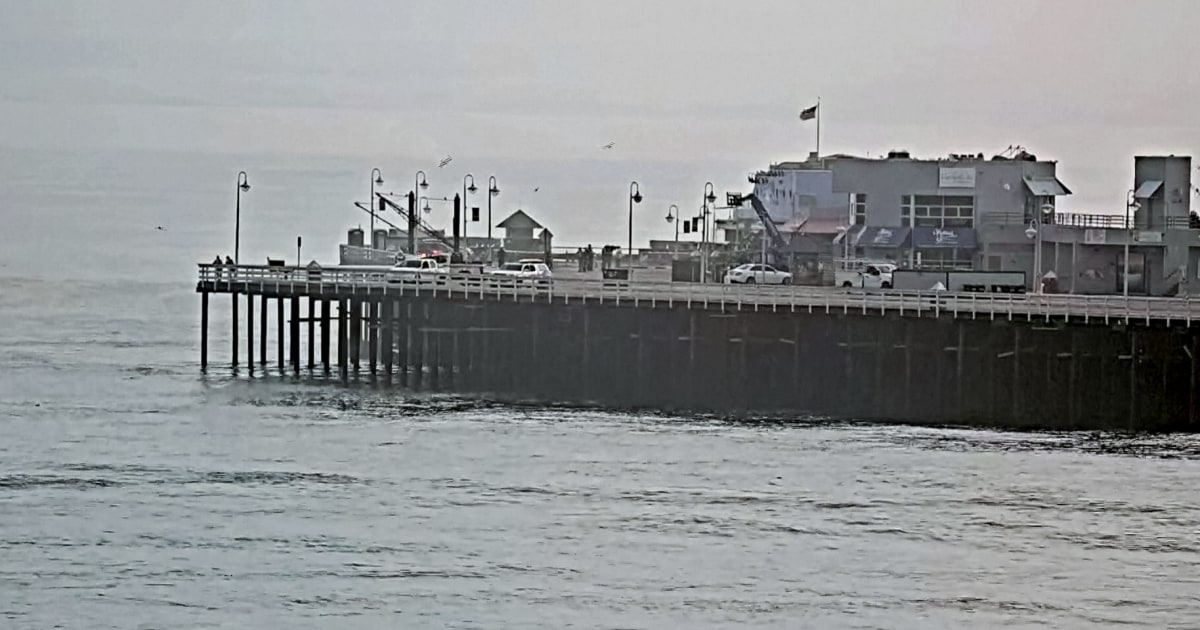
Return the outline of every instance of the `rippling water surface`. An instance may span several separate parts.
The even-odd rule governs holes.
[[[1087,434],[1022,434],[833,423],[806,418],[777,422],[619,414],[597,410],[495,404],[460,398],[216,370],[202,377],[196,367],[196,300],[189,275],[142,281],[39,276],[12,266],[0,270],[0,610],[3,628],[721,628],[1200,627],[1199,441],[1188,437],[1129,438]],[[214,309],[214,355],[227,346],[223,308]]]

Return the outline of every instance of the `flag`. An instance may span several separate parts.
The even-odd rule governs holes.
[[[801,111],[799,116],[800,120],[810,120],[815,118],[817,114],[818,109],[819,105],[815,105]]]

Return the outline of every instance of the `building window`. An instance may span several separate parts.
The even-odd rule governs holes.
[[[867,194],[863,193],[853,193],[850,195],[851,215],[852,225],[865,225],[867,222]]]
[[[974,197],[957,195],[903,195],[901,206],[901,225],[905,227],[974,228]]]

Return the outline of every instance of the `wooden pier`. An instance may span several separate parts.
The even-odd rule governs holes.
[[[419,282],[397,282],[382,271],[200,265],[202,367],[207,368],[210,294],[225,294],[246,305],[245,365],[266,365],[269,303],[276,301],[277,370],[329,374],[334,367],[342,380],[367,376],[377,383],[418,389],[487,393],[614,406],[721,412],[762,411],[888,421],[1057,429],[1194,430],[1200,420],[1200,331],[1200,300],[1103,296],[964,294],[850,291],[818,288],[572,280],[524,284],[472,275],[423,277]],[[254,364],[254,300],[259,308],[259,362]],[[234,316],[231,364],[236,366],[240,340]]]

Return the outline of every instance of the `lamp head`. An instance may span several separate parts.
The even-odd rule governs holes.
[[[377,175],[375,181],[374,179],[374,183],[378,185],[383,185],[384,181],[382,178],[381,174]]]
[[[478,190],[476,186],[475,186],[473,182],[467,189],[468,193],[473,194]]]
[[[1033,239],[1037,236],[1037,229],[1031,224],[1025,231],[1026,238]]]
[[[248,182],[249,181],[244,180],[239,186],[240,190],[244,191],[248,191],[251,188]]]
[[[501,191],[497,187],[493,185],[489,190],[489,193],[493,196],[497,196],[500,192]]]
[[[667,214],[665,218],[666,222],[669,224],[673,223],[675,220],[675,216],[674,216],[670,213]]]
[[[640,191],[634,193],[632,197],[632,199],[635,203],[639,203],[643,200],[643,196],[641,195]]]
[[[715,193],[710,192],[705,198],[709,203],[715,203],[717,198],[715,194]]]

